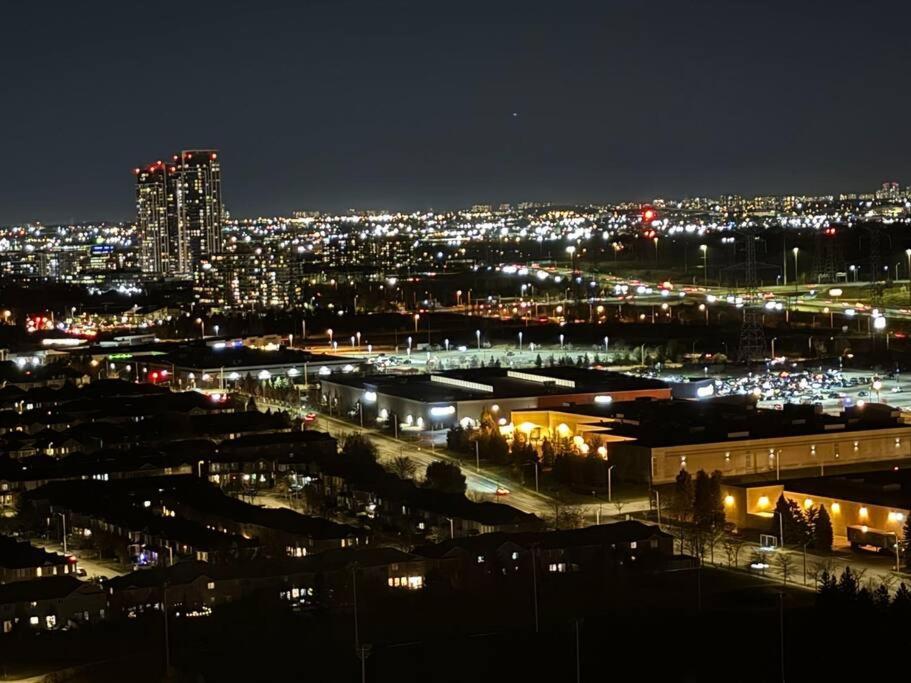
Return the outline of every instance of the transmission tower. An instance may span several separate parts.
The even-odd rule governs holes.
[[[743,300],[743,319],[740,336],[738,357],[740,361],[748,363],[765,360],[765,339],[761,321],[761,314],[757,306],[759,302],[757,269],[755,247],[755,236],[753,228],[748,228],[744,231],[745,245],[745,279],[744,283],[745,293]]]
[[[836,274],[838,270],[839,261],[837,231],[835,227],[830,226],[817,232],[815,237],[814,266],[817,283],[834,283],[836,279]]]

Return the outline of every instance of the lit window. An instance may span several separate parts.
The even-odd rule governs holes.
[[[38,616],[31,616],[29,620],[30,625],[35,626],[39,625],[40,621],[40,620]]]
[[[485,561],[485,557],[482,555],[478,555],[477,558],[477,563],[480,564],[484,563]]]

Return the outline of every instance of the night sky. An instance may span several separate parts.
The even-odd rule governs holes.
[[[218,147],[222,152],[225,203],[234,216],[275,215],[301,209],[458,207],[480,202],[529,201],[579,202],[722,193],[832,192],[869,189],[889,178],[911,183],[911,41],[908,37],[911,3],[842,0],[759,2],[679,0],[421,1],[369,0],[206,2],[9,1],[0,20],[0,223],[132,218],[134,202],[132,167],[193,147]]]

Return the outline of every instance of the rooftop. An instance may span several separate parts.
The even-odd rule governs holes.
[[[567,412],[603,418],[603,427],[612,434],[636,439],[640,445],[651,447],[663,447],[745,439],[756,439],[892,428],[911,429],[901,423],[899,411],[880,404],[867,404],[861,408],[850,407],[838,416],[826,414],[811,405],[785,404],[782,410],[756,408],[754,404],[711,399],[697,401],[638,399],[639,400],[568,407]]]
[[[51,565],[63,565],[67,563],[66,557],[31,545],[29,542],[7,536],[0,535],[0,567],[8,569],[18,569]]]

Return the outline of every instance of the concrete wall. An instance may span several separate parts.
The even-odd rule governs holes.
[[[717,469],[727,476],[763,473],[775,476],[777,472],[818,466],[821,475],[827,466],[858,462],[871,462],[911,457],[911,427],[901,427],[849,432],[835,431],[811,435],[753,439],[741,439],[724,442],[652,448],[652,482],[658,484],[672,482],[682,467],[693,473],[701,469],[711,471]]]

